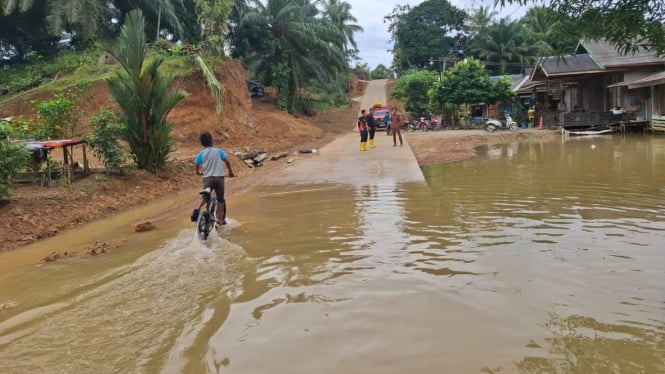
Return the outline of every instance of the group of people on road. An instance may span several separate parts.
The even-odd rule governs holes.
[[[369,142],[369,148],[375,148],[374,137],[376,132],[377,122],[374,116],[375,107],[371,107],[368,114],[366,109],[362,109],[357,123],[360,136],[360,151],[366,151]],[[397,107],[393,107],[385,114],[384,121],[386,124],[386,130],[389,135],[392,131],[393,141],[393,146],[397,146],[397,137],[401,147],[403,144],[401,133],[401,116],[397,111]],[[393,121],[398,125],[392,127]]]

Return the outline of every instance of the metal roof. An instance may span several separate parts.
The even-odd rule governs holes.
[[[650,75],[646,77],[639,79],[628,84],[628,89],[633,89],[642,87],[658,85],[665,84],[665,71],[661,71]]]
[[[505,76],[510,80],[511,85],[511,89],[514,93],[515,92],[519,91],[522,86],[528,81],[530,77],[528,75],[520,74],[511,74],[513,75],[491,76],[490,79],[493,80],[497,80]]]
[[[665,64],[665,59],[656,55],[653,51],[640,50],[634,53],[629,53],[625,55],[621,55],[616,48],[611,45],[606,41],[602,40],[595,41],[587,40],[581,40],[580,43],[583,48],[591,55],[597,64],[602,68],[623,67],[621,66],[648,64]]]
[[[548,57],[541,59],[539,63],[544,74],[548,77],[560,75],[583,74],[597,72],[604,70],[599,66],[589,54],[582,54],[573,56],[568,55],[561,58],[555,57]]]

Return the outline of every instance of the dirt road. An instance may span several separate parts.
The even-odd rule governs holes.
[[[413,152],[405,138],[404,146],[393,147],[392,136],[387,136],[384,130],[377,131],[375,137],[376,148],[371,148],[363,152],[359,151],[359,136],[355,122],[349,125],[349,133],[341,136],[317,151],[316,155],[308,159],[300,160],[291,167],[287,168],[280,177],[274,180],[274,184],[303,183],[337,183],[357,185],[362,185],[372,183],[422,181],[424,177]],[[369,82],[361,101],[361,108],[369,108],[376,102],[386,103],[386,88],[387,80],[374,80]]]

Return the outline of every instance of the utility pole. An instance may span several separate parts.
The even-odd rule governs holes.
[[[433,66],[435,62],[441,62],[442,64],[442,69],[440,73],[439,74],[439,80],[440,82],[442,78],[445,73],[448,62],[449,63],[454,66],[454,65],[458,60],[454,58],[446,57],[432,58],[432,56],[429,60],[431,66]]]

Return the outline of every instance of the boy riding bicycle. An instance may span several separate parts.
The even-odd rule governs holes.
[[[226,153],[221,148],[213,147],[213,141],[212,136],[209,132],[205,132],[200,135],[200,141],[204,149],[199,153],[195,159],[195,171],[197,175],[203,175],[203,189],[209,188],[215,191],[219,205],[217,210],[215,219],[218,225],[222,225],[226,224],[226,207],[224,195],[224,163],[228,169],[228,176],[231,177],[235,176]],[[197,220],[199,212],[205,203],[203,194],[198,208],[193,211],[191,218],[194,223]],[[202,167],[203,173],[200,172]]]

